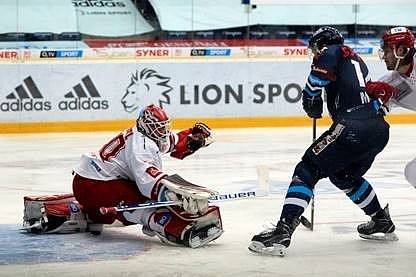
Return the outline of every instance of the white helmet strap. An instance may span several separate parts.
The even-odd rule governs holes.
[[[401,60],[403,60],[408,53],[409,53],[409,49],[407,47],[406,50],[407,50],[405,54],[401,56],[398,55],[396,50],[397,50],[396,46],[393,46],[393,53],[396,59],[397,59],[396,64],[394,69],[396,72],[400,64]]]

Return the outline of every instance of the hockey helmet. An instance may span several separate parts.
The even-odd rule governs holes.
[[[389,30],[384,34],[380,43],[380,47],[379,54],[380,58],[383,59],[385,52],[389,48],[392,50],[394,55],[397,60],[397,63],[395,69],[396,71],[399,65],[404,65],[409,64],[412,62],[415,51],[415,47],[414,46],[415,42],[415,38],[412,32],[408,28],[404,27],[394,27]],[[400,46],[405,47],[405,52],[402,54],[397,51]]]
[[[136,122],[138,130],[145,135],[154,141],[158,144],[166,142],[170,134],[171,129],[170,128],[170,120],[165,111],[161,108],[153,104],[151,104],[142,109],[140,112]]]
[[[404,27],[394,27],[387,31],[383,36],[381,42],[381,48],[388,47],[397,47],[401,45],[407,48],[414,48],[415,38],[413,34],[408,28]]]
[[[327,45],[342,44],[344,43],[344,39],[341,33],[336,29],[332,27],[326,26],[319,28],[312,36],[309,41],[309,43],[308,48],[312,50],[313,53],[316,53],[320,51],[323,47]]]

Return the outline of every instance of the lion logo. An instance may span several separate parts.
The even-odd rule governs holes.
[[[131,79],[130,83],[126,89],[126,91],[121,100],[121,102],[126,112],[131,113],[137,110],[142,107],[151,103],[158,103],[161,108],[163,108],[163,104],[170,104],[170,99],[169,92],[173,89],[168,83],[171,78],[163,76],[159,74],[153,69],[146,68],[141,71],[137,70],[131,75]]]

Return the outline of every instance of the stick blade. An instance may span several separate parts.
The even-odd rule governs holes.
[[[307,219],[305,218],[307,217],[301,216],[300,219],[301,224],[305,227],[311,230],[312,230],[312,223]]]

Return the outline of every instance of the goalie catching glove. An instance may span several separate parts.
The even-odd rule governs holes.
[[[204,214],[208,210],[209,206],[209,199],[218,194],[218,192],[209,189],[204,187],[193,184],[185,180],[178,175],[174,174],[176,175],[167,176],[161,179],[158,183],[153,190],[152,194],[152,198],[159,201],[181,201],[183,210],[188,213],[193,214]]]
[[[183,159],[188,156],[192,154],[202,147],[206,147],[214,141],[212,131],[206,124],[202,123],[196,123],[193,127],[186,130],[182,131],[177,134],[178,138],[178,142],[176,143],[174,151],[171,154],[171,156],[179,159]]]
[[[196,123],[193,127],[191,133],[190,139],[188,142],[188,146],[191,150],[195,151],[202,147],[205,147],[211,144],[214,140],[212,134],[212,130],[206,124],[202,123]]]

